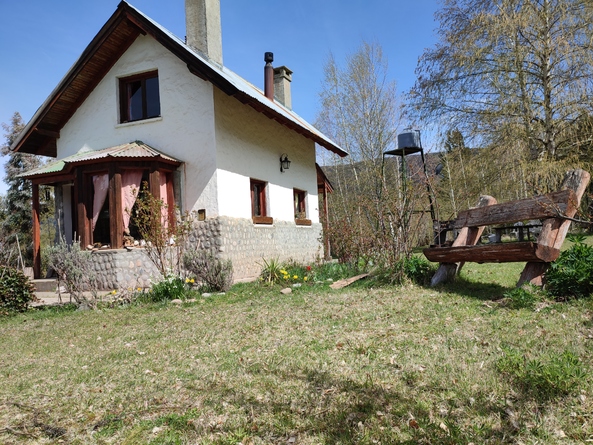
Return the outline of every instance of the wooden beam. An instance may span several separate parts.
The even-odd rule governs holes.
[[[550,218],[556,218],[562,215],[567,215],[576,213],[577,204],[578,200],[573,190],[568,189],[533,198],[518,200],[489,206],[486,208],[475,208],[459,212],[457,219],[453,223],[453,228],[458,229],[465,227],[476,227],[482,225],[488,225],[505,224],[520,221],[535,219]]]
[[[155,168],[154,168],[150,171],[149,176],[149,191],[156,199],[160,199],[161,198],[160,193],[160,172]]]
[[[510,243],[499,243],[473,246],[445,247],[440,247],[424,249],[424,254],[430,261],[437,262],[465,262],[488,263],[518,262],[525,261],[549,263],[557,259],[561,250],[547,246],[543,246],[532,242],[512,242]]]
[[[33,266],[34,278],[41,278],[41,263],[40,240],[40,212],[39,189],[39,185],[33,183],[32,188],[32,215],[33,259]]]
[[[40,134],[41,135],[49,137],[55,139],[60,138],[60,132],[58,131],[54,131],[43,129],[36,127],[35,126],[34,131]]]

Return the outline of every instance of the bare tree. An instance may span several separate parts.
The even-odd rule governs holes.
[[[557,159],[574,148],[574,126],[585,116],[591,116],[593,104],[589,99],[593,93],[593,63],[591,43],[593,36],[593,8],[589,0],[444,0],[444,5],[436,15],[440,25],[438,30],[439,42],[421,56],[417,70],[417,81],[410,93],[409,111],[412,118],[457,128],[465,135],[472,135],[481,147],[490,144],[507,145],[518,140],[530,159]]]
[[[383,153],[395,147],[396,136],[400,122],[400,116],[395,82],[389,79],[387,62],[383,55],[381,46],[375,43],[363,42],[356,52],[349,56],[344,67],[340,67],[331,54],[325,67],[325,78],[320,96],[322,109],[317,118],[317,126],[336,141],[349,153],[349,157],[335,161],[328,172],[336,190],[329,201],[333,220],[331,225],[334,231],[332,251],[343,257],[358,258],[366,256],[381,257],[389,265],[404,253],[409,253],[411,227],[412,189],[407,193],[403,192],[399,167],[393,160],[386,165]]]

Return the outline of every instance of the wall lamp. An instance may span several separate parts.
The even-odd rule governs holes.
[[[285,155],[285,153],[280,156],[280,171],[283,172],[289,169],[291,162],[288,158],[286,153]]]

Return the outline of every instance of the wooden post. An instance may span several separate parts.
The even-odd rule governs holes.
[[[459,263],[440,263],[439,267],[431,280],[431,286],[435,286],[442,283],[452,280],[456,274],[460,272],[464,264],[463,262]],[[475,245],[479,240],[485,226],[471,228],[463,227],[454,241],[452,245],[454,247]],[[479,201],[477,207],[483,207],[496,204],[496,199],[488,195],[484,195],[479,197]]]
[[[39,185],[33,182],[32,187],[32,226],[33,234],[32,232],[33,242],[33,266],[34,278],[39,279],[41,276],[41,265],[40,242],[40,220],[39,216],[40,212],[39,189]]]
[[[542,229],[537,241],[539,245],[551,247],[557,249],[561,248],[571,223],[570,220],[559,218],[550,218],[545,220],[542,225]],[[574,217],[578,210],[582,196],[584,193],[590,180],[590,174],[582,169],[568,171],[565,177],[562,186],[562,190],[568,189],[575,192],[575,204],[567,207],[565,215],[570,218]],[[540,286],[543,284],[543,276],[550,263],[544,263],[528,262],[522,272],[517,285],[520,286],[525,283],[529,283]]]
[[[154,198],[159,199],[161,198],[160,193],[160,172],[156,169],[154,169],[150,171],[149,176],[149,191],[152,195]]]
[[[109,204],[110,226],[110,235],[111,247],[117,249],[123,247],[123,215],[121,190],[122,186],[121,173],[112,166],[110,169],[109,188]]]
[[[86,186],[88,182],[84,174],[78,169],[76,176],[76,181],[75,194],[77,213],[77,235],[80,239],[81,249],[85,249],[87,245],[91,244],[92,240],[91,225],[88,218],[87,211],[87,203],[90,194],[88,192],[89,187]],[[75,243],[78,240],[74,240]]]

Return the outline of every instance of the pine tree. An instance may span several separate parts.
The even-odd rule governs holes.
[[[31,202],[32,196],[32,186],[30,181],[17,176],[41,165],[40,158],[30,154],[10,151],[10,147],[24,128],[24,123],[20,114],[15,112],[11,120],[10,124],[2,123],[2,127],[5,132],[5,142],[0,146],[1,154],[8,157],[4,165],[5,176],[4,181],[9,186],[1,210],[4,214],[0,219],[0,230],[5,241],[5,246],[9,249],[15,249],[17,244],[17,238],[26,261],[32,259],[32,206]]]

